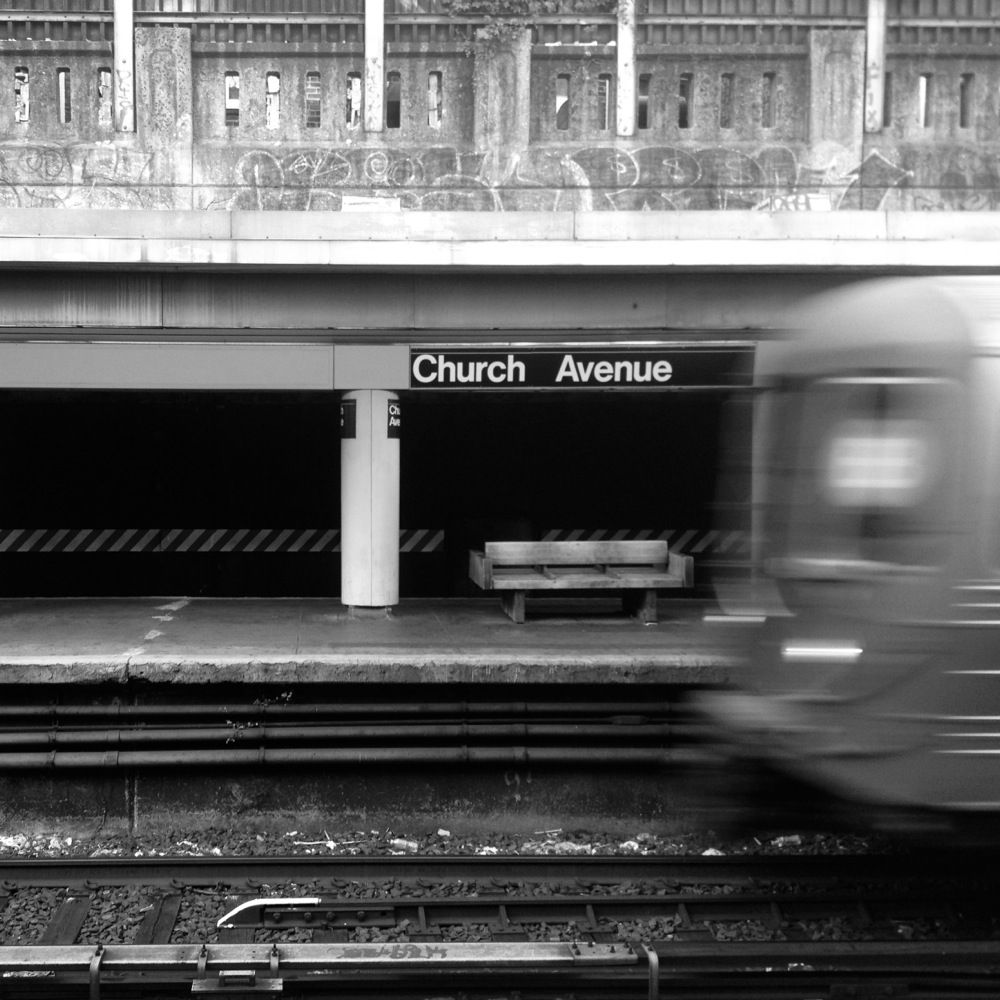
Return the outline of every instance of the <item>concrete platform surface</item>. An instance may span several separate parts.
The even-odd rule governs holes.
[[[228,682],[273,683],[717,683],[728,681],[738,667],[745,628],[704,621],[715,608],[707,602],[688,599],[661,599],[657,624],[645,625],[616,611],[616,602],[590,599],[573,603],[530,602],[528,623],[517,626],[503,614],[496,599],[406,601],[386,612],[354,613],[334,599],[21,599],[0,601],[0,684],[143,681],[188,684]]]

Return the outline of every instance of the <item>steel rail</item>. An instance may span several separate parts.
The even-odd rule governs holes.
[[[8,889],[92,884],[97,885],[172,884],[183,886],[242,886],[254,889],[266,884],[320,882],[334,885],[356,881],[475,882],[495,888],[513,882],[552,882],[618,885],[629,881],[662,882],[668,885],[699,884],[749,887],[779,883],[842,885],[862,882],[882,883],[923,878],[971,877],[988,886],[1000,880],[1000,871],[984,867],[963,851],[930,860],[922,855],[765,855],[741,856],[487,855],[308,855],[243,857],[231,856],[191,856],[96,858],[32,858],[0,857],[0,885]]]

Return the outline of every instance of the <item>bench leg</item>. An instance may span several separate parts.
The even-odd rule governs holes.
[[[626,612],[636,617],[643,623],[654,623],[658,622],[657,605],[657,591],[653,589],[623,591],[623,607]]]
[[[523,624],[525,621],[525,591],[512,591],[501,594],[501,601],[504,612],[517,624]]]

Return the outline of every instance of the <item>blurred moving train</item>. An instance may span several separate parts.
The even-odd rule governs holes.
[[[916,278],[871,281],[819,296],[807,306],[800,330],[790,339],[760,347],[755,380],[752,486],[756,568],[771,605],[755,639],[742,690],[711,696],[704,704],[713,722],[745,757],[751,757],[889,825],[925,818],[1000,817],[1000,278],[927,279]]]

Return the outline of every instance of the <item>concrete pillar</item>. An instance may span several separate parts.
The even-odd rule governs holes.
[[[477,151],[484,154],[479,179],[489,186],[498,186],[507,181],[529,144],[531,72],[531,33],[529,28],[513,30],[476,53],[474,67],[474,138]]]
[[[637,99],[636,89],[637,73],[635,57],[636,53],[636,43],[637,7],[636,0],[619,0],[618,7],[617,46],[617,92],[616,109],[617,133],[619,137],[630,137],[636,133]]]
[[[385,75],[384,52],[384,0],[365,0],[365,20],[364,24],[365,54],[364,103],[364,127],[367,132],[382,132],[384,127],[384,95]]]
[[[868,0],[866,39],[865,117],[864,126],[865,132],[880,132],[883,126],[885,54],[886,18],[887,7],[886,0]]]
[[[113,14],[114,18],[113,47],[114,71],[114,119],[116,132],[135,132],[134,85],[134,64],[133,31],[134,27],[133,0],[114,0]]]
[[[387,608],[399,602],[400,403],[395,393],[378,389],[363,389],[344,393],[341,404],[341,599],[344,605],[362,608]]]
[[[813,29],[810,33],[810,143],[814,150],[822,144],[840,146],[845,164],[855,167],[861,162],[864,124],[864,84],[865,32],[860,29]]]

